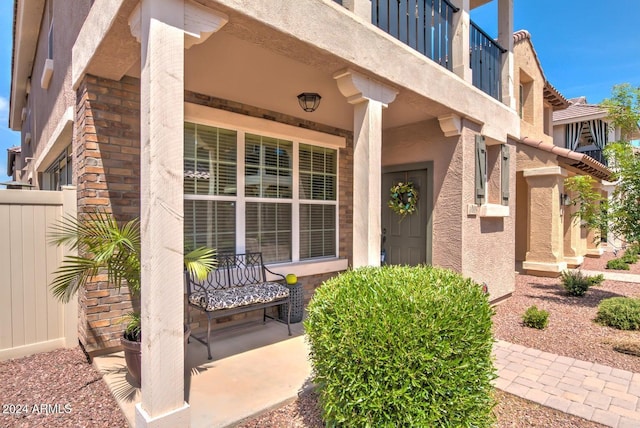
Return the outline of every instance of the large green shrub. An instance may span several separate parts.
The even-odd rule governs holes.
[[[601,301],[598,307],[598,311],[595,319],[598,323],[623,330],[640,330],[640,299],[635,298],[617,297],[613,298],[605,299]]]
[[[493,340],[491,330],[491,308],[479,285],[451,271],[425,266],[417,267],[385,266],[380,268],[362,268],[346,272],[325,282],[316,292],[308,307],[309,315],[305,325],[311,347],[310,353],[324,418],[328,426],[359,427],[430,427],[445,426],[490,427],[493,421],[492,410],[493,404],[491,380],[496,377],[491,357]]]
[[[543,329],[547,327],[549,314],[548,311],[538,309],[535,305],[528,308],[522,317],[523,323],[525,326],[538,329]]]

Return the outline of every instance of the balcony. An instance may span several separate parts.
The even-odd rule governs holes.
[[[453,71],[454,15],[461,11],[447,0],[371,0],[371,15],[372,23],[389,34],[450,71]],[[472,72],[472,84],[479,89],[496,99],[501,101],[502,73],[502,55],[507,51],[498,44],[486,33],[471,21],[469,39],[470,61],[469,66]],[[342,0],[333,0],[342,5]]]

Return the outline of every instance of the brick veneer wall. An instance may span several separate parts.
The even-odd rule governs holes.
[[[73,148],[78,198],[78,218],[84,218],[89,213],[100,211],[111,213],[119,220],[129,220],[140,216],[140,83],[136,78],[124,77],[120,82],[87,75],[83,80],[76,93],[77,107]],[[104,275],[79,292],[79,330],[81,342],[89,354],[96,354],[119,346],[123,328],[122,317],[132,310],[132,303],[126,287],[118,291],[109,286]]]

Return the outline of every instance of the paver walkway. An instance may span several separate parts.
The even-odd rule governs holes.
[[[609,426],[623,428],[640,427],[640,374],[549,353],[498,340],[493,349],[499,378],[495,380],[495,386],[504,391],[549,407]]]
[[[640,374],[614,368],[595,363],[573,359],[502,341],[498,341],[494,346],[494,355],[499,377],[494,383],[499,389],[549,407],[612,427],[625,428],[640,428]],[[590,271],[582,270],[587,275],[603,274],[606,279],[627,282],[640,283],[640,275],[611,272]]]

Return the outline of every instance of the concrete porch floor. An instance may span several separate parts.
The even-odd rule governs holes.
[[[212,360],[208,360],[206,347],[193,339],[189,345],[185,365],[185,399],[190,405],[192,427],[226,427],[290,401],[309,384],[311,368],[308,358],[308,346],[305,340],[302,323],[291,324],[292,336],[288,337],[286,325],[272,320],[263,325],[261,320],[256,320],[223,329],[212,333]],[[130,425],[134,427],[135,413],[135,404],[141,401],[139,388],[133,387],[128,379],[123,352],[93,358],[94,364],[104,376],[105,381],[117,400]]]

